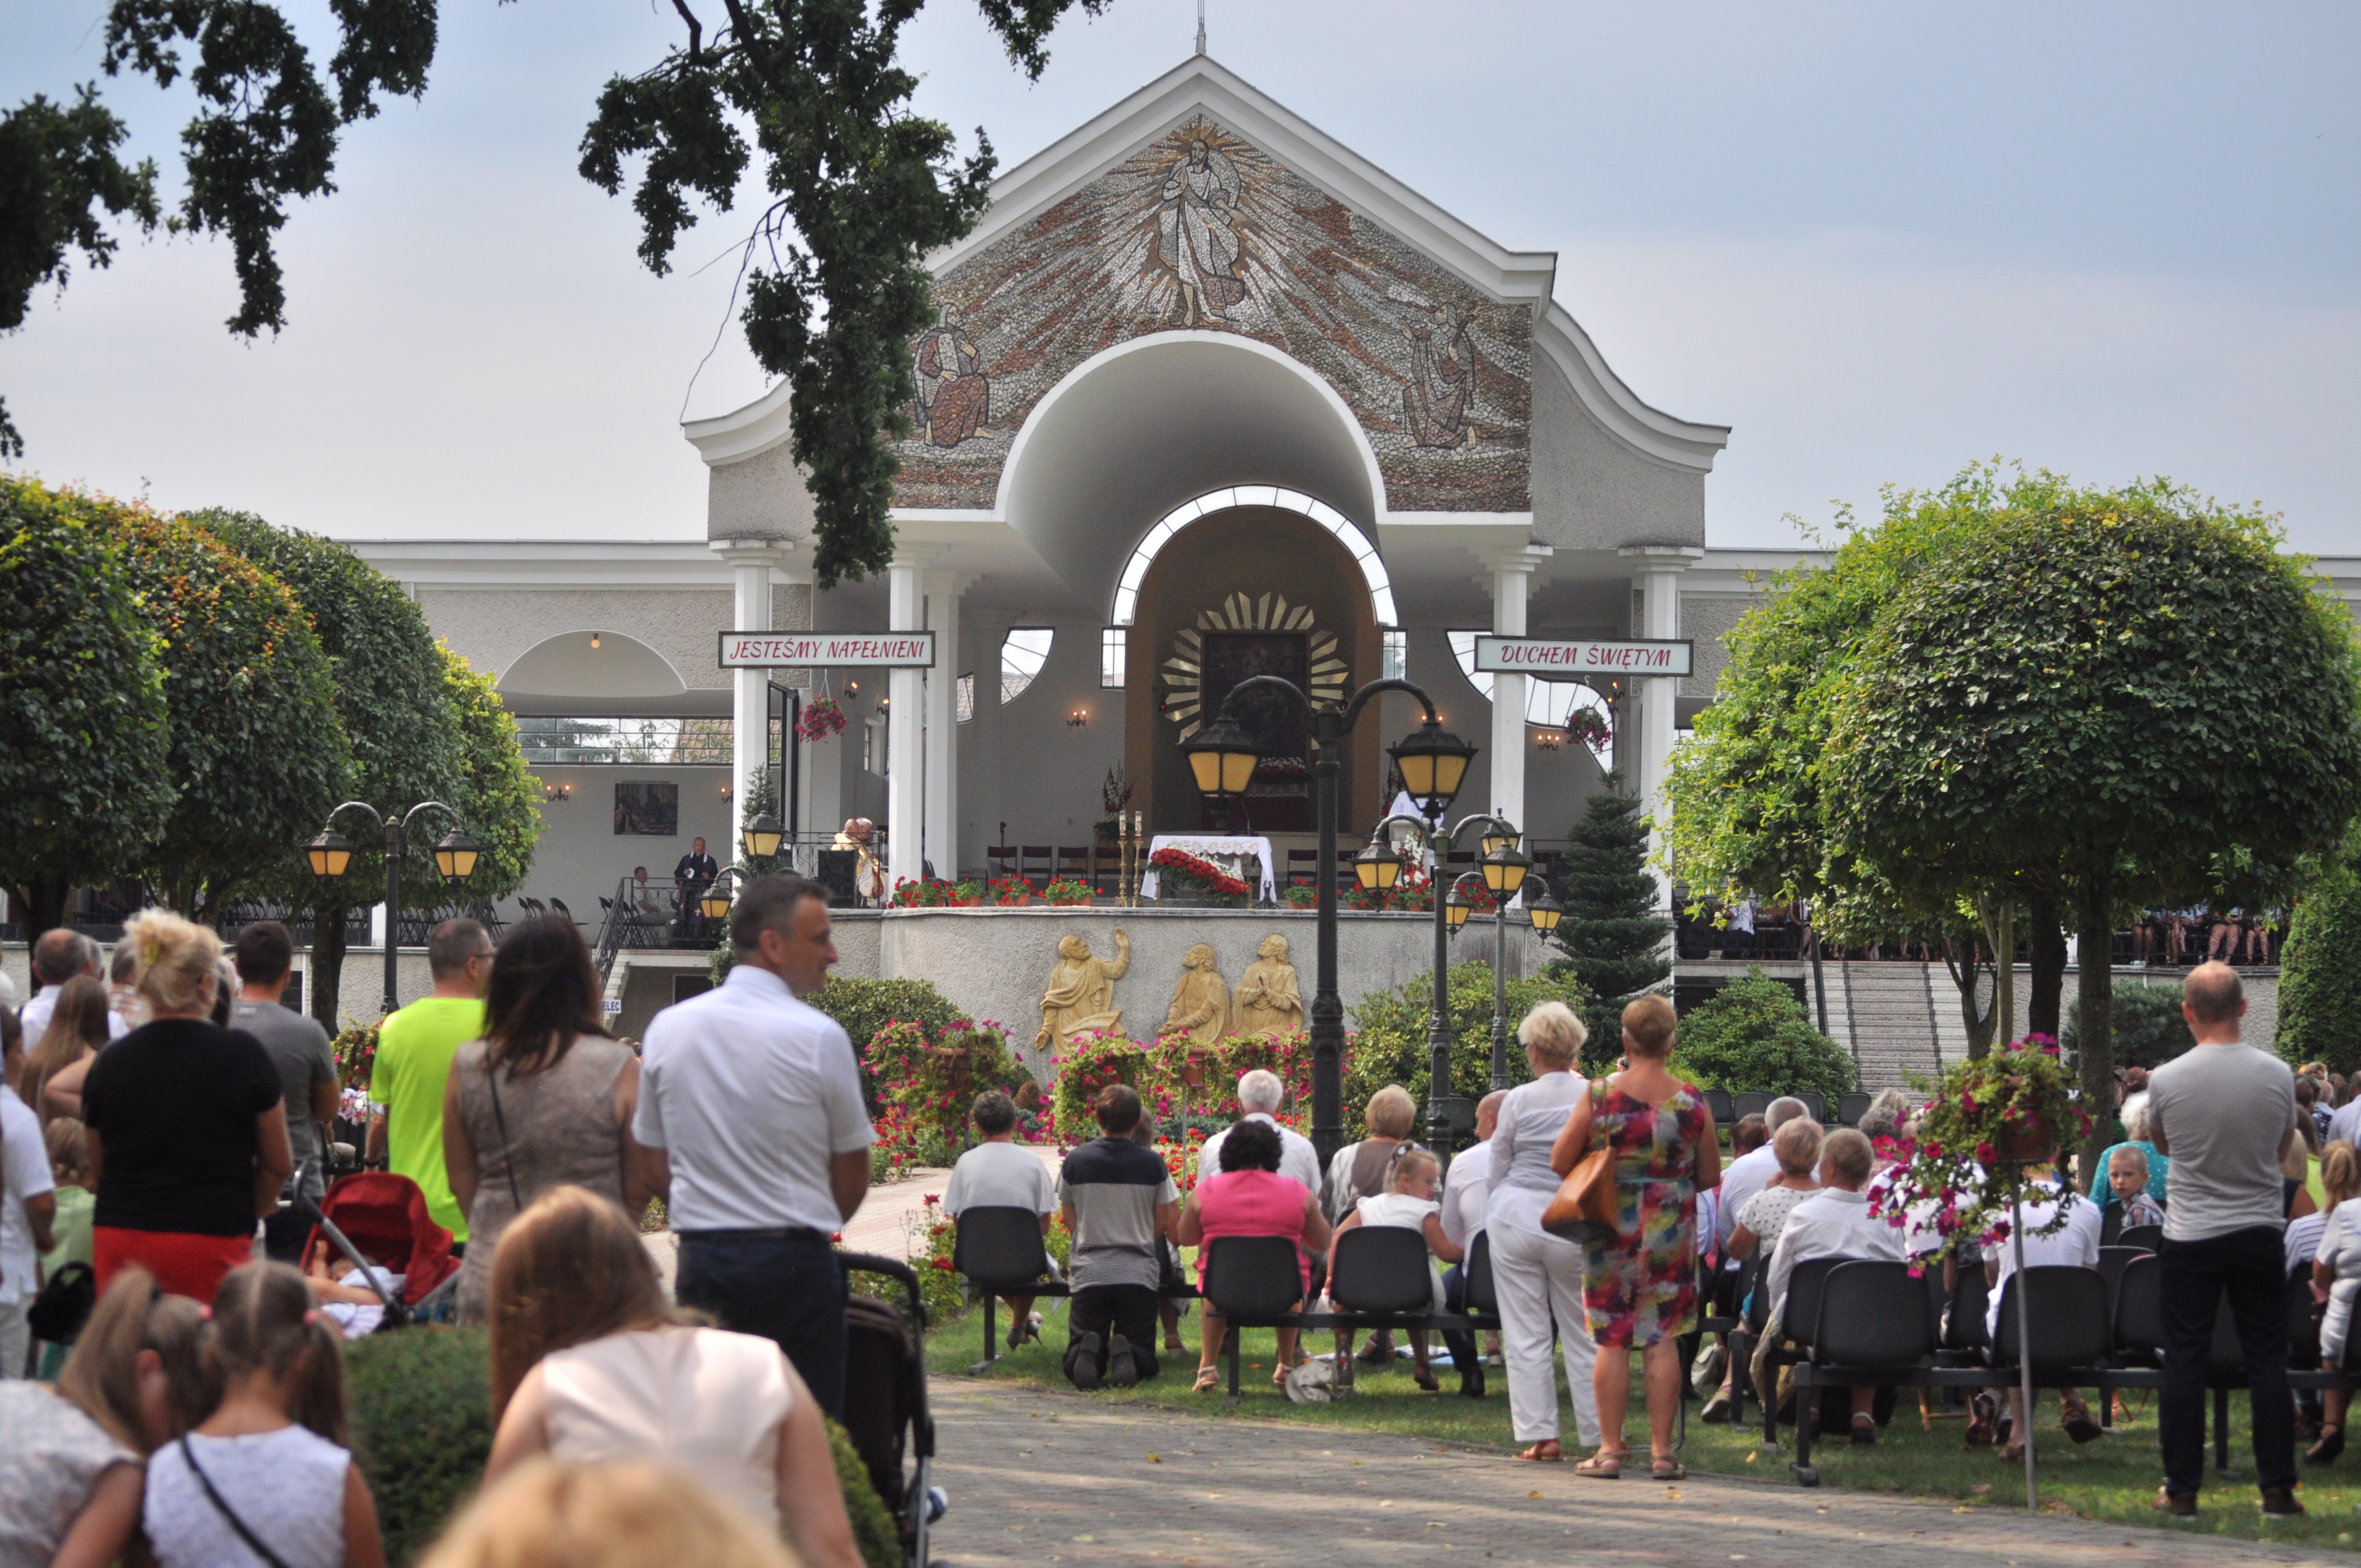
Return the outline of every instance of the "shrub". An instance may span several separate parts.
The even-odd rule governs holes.
[[[489,1455],[492,1434],[486,1334],[482,1330],[423,1327],[371,1335],[348,1345],[345,1356],[353,1452],[375,1499],[389,1564],[402,1568],[417,1561],[478,1487]],[[841,1428],[829,1421],[830,1442],[848,1513],[867,1568],[896,1568],[900,1561],[898,1532]]]
[[[2154,1068],[2188,1049],[2192,1038],[2181,1012],[2181,993],[2178,985],[2119,984],[2112,994],[2110,1012],[2113,1043],[2112,1059],[2116,1066]],[[2070,1007],[2059,1041],[2070,1060],[2079,1061],[2080,1003],[2079,995]]]
[[[1358,1033],[1348,1040],[1345,1064],[1343,1120],[1349,1138],[1365,1136],[1363,1118],[1368,1098],[1387,1083],[1400,1083],[1423,1109],[1431,1078],[1430,1030],[1433,976],[1423,972],[1396,990],[1367,996],[1352,1013]],[[1454,965],[1448,971],[1446,1014],[1453,1036],[1451,1092],[1478,1100],[1489,1088],[1494,983],[1491,966],[1479,960]],[[1588,999],[1578,980],[1546,972],[1509,981],[1506,989],[1507,1069],[1511,1087],[1532,1077],[1514,1032],[1527,1012],[1543,1001],[1562,1001],[1581,1014]]]
[[[2356,833],[2327,861],[2323,873],[2297,903],[2282,953],[2278,1001],[2277,1049],[2290,1063],[2324,1062],[2334,1071],[2350,1074],[2361,1066],[2361,967],[2352,960],[2361,931],[2361,833]]]
[[[375,1499],[389,1563],[400,1568],[418,1558],[480,1483],[492,1438],[486,1335],[481,1329],[422,1327],[368,1336],[347,1346],[346,1365],[353,1452]]]
[[[1855,1087],[1855,1066],[1849,1052],[1812,1026],[1792,989],[1756,968],[1681,1019],[1672,1070],[1703,1087],[1785,1094],[1810,1090],[1832,1100]]]
[[[1011,1051],[999,1027],[961,1020],[929,1036],[922,1025],[907,1021],[894,1022],[873,1034],[862,1057],[863,1070],[888,1108],[902,1113],[890,1119],[896,1136],[912,1143],[921,1164],[947,1163],[969,1145],[969,1112],[976,1095],[988,1089],[1015,1089],[1031,1078]],[[939,1152],[950,1157],[939,1161],[930,1157]]]
[[[928,981],[909,980],[871,980],[831,975],[820,991],[805,999],[843,1026],[858,1058],[864,1058],[868,1045],[882,1028],[901,1020],[924,1025],[930,1033],[944,1030],[967,1015]],[[873,1118],[879,1110],[878,1084],[863,1062],[862,1091]]]

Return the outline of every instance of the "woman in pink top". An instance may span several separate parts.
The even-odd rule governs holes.
[[[1225,1236],[1283,1236],[1297,1244],[1301,1281],[1308,1295],[1310,1283],[1308,1251],[1325,1249],[1331,1231],[1314,1196],[1300,1181],[1278,1174],[1282,1146],[1276,1128],[1265,1123],[1243,1119],[1222,1138],[1220,1173],[1202,1178],[1189,1196],[1180,1220],[1179,1237],[1182,1245],[1197,1246],[1201,1290],[1207,1251],[1215,1239]],[[1201,1335],[1201,1365],[1193,1391],[1209,1391],[1219,1384],[1217,1363],[1226,1332],[1224,1319],[1207,1310]],[[1282,1385],[1296,1355],[1299,1330],[1280,1328],[1275,1384]]]

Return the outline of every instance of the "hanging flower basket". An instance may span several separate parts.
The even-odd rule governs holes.
[[[1897,1229],[1914,1222],[1941,1239],[1935,1259],[2006,1238],[2012,1202],[2026,1191],[2026,1167],[2080,1145],[2091,1131],[2092,1116],[2077,1101],[2055,1038],[2036,1034],[1979,1059],[1958,1062],[1946,1071],[1935,1096],[1920,1113],[1916,1142],[1906,1158],[1872,1187],[1872,1212]],[[2048,1235],[2064,1228],[2069,1208],[2060,1204],[2050,1222],[2028,1235]]]
[[[1569,715],[1564,727],[1566,739],[1585,745],[1596,754],[1603,754],[1611,742],[1611,731],[1606,716],[1597,708],[1577,707]]]
[[[847,725],[847,718],[840,706],[831,697],[818,696],[802,707],[795,727],[797,737],[806,742],[817,742],[831,739],[843,732]]]

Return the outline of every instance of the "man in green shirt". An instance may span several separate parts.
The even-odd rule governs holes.
[[[439,924],[429,936],[428,957],[434,983],[432,994],[391,1014],[382,1022],[369,1093],[373,1113],[368,1133],[368,1158],[419,1184],[434,1219],[463,1245],[467,1238],[467,1222],[451,1190],[445,1165],[443,1108],[447,1080],[458,1048],[485,1034],[485,1002],[495,948],[483,927],[473,919],[456,918]]]

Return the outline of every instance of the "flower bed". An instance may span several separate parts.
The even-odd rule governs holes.
[[[931,1033],[920,1023],[898,1020],[875,1032],[863,1053],[863,1063],[877,1084],[881,1109],[873,1128],[882,1155],[873,1157],[873,1170],[882,1158],[887,1171],[914,1165],[948,1166],[970,1143],[969,1114],[976,1095],[989,1089],[1018,1089],[1032,1080],[1010,1050],[1000,1025],[962,1020]]]

